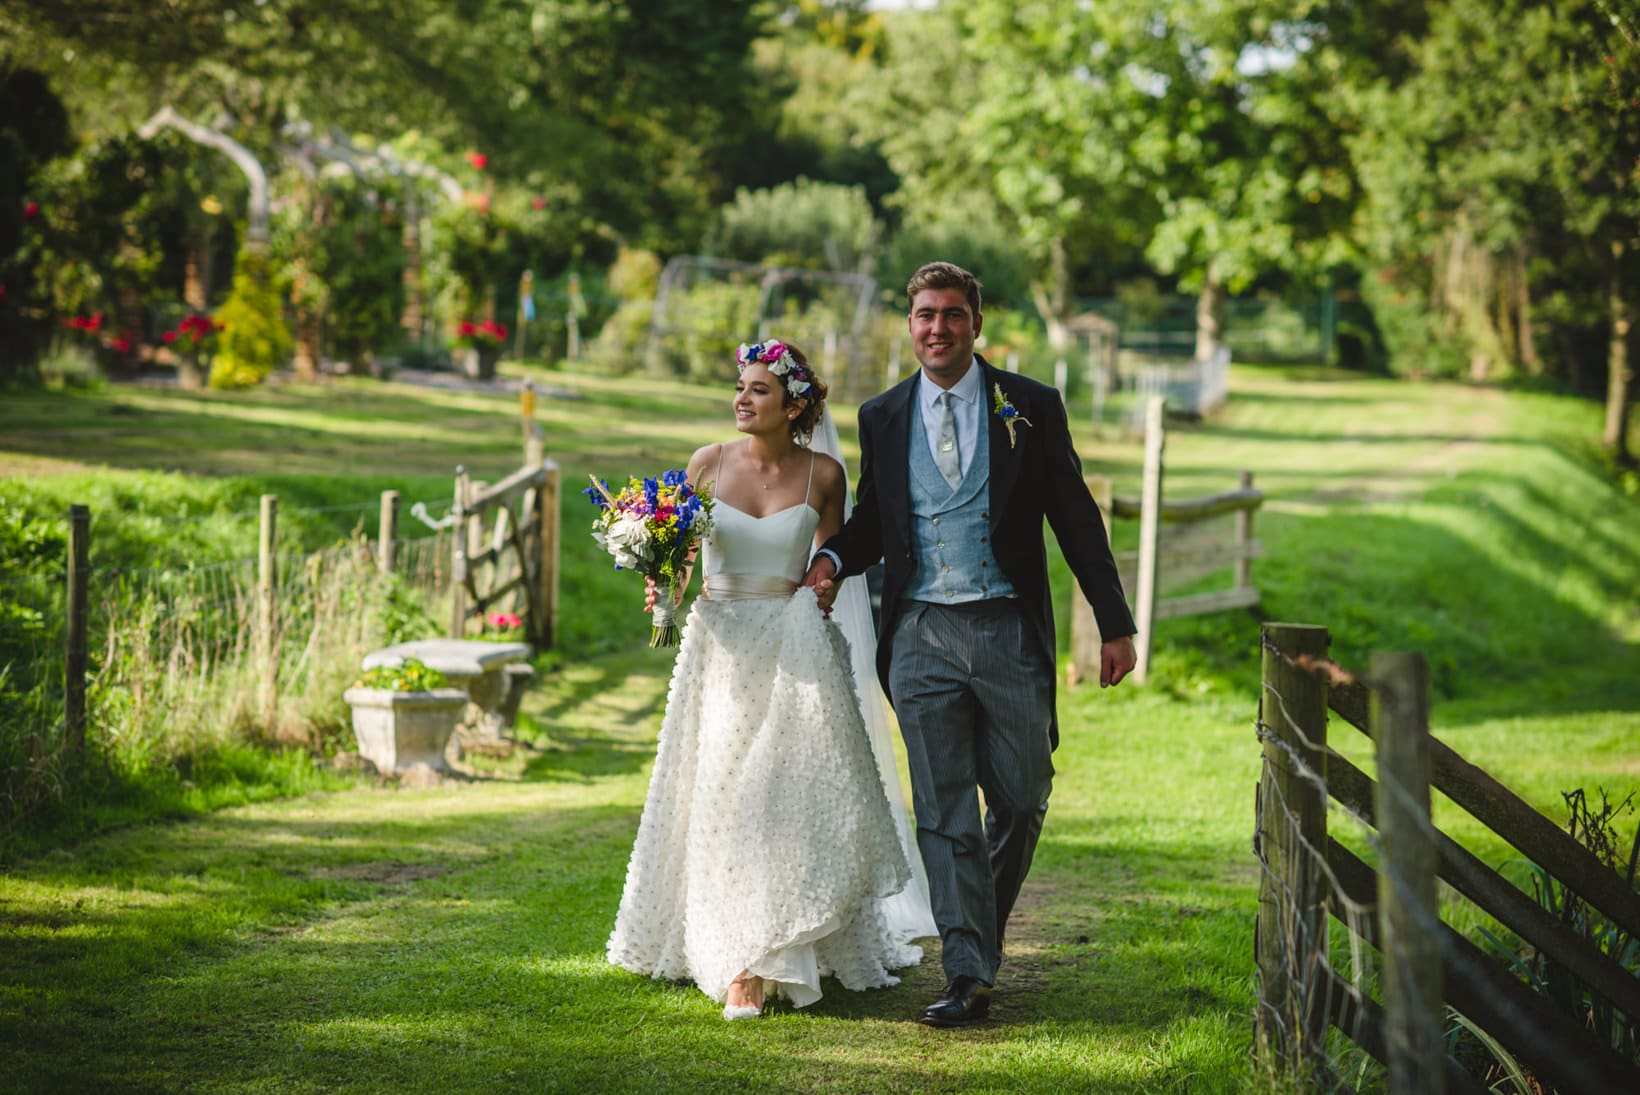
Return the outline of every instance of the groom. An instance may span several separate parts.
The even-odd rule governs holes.
[[[1102,637],[1100,685],[1116,685],[1136,664],[1133,624],[1099,512],[1084,483],[1059,392],[1032,380],[996,370],[973,352],[982,324],[979,282],[969,271],[938,261],[918,269],[908,284],[910,334],[921,371],[860,407],[861,460],[856,509],[846,525],[824,545],[804,578],[827,607],[836,594],[835,581],[885,561],[877,666],[906,742],[920,849],[929,877],[932,909],[940,931],[947,988],[919,1021],[935,1027],[960,1026],[986,1017],[1008,916],[1021,887],[1043,825],[1058,735],[1055,708],[1055,643],[1042,528],[1045,517],[1095,614]],[[976,786],[987,803],[983,828]]]

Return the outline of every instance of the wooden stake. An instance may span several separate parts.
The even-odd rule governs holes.
[[[1440,1095],[1443,1091],[1443,970],[1440,950],[1435,878],[1437,851],[1430,811],[1430,763],[1428,719],[1428,671],[1423,655],[1416,653],[1382,653],[1371,656],[1370,670],[1375,686],[1371,693],[1370,717],[1377,754],[1376,818],[1381,840],[1381,859],[1377,877],[1379,940],[1384,962],[1383,987],[1390,1069],[1388,1089],[1405,1095]]]
[[[68,747],[76,762],[83,756],[86,721],[86,676],[88,660],[89,542],[89,507],[74,503],[70,506],[68,540],[66,665],[65,676],[65,730]]]

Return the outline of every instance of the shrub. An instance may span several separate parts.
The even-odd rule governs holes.
[[[718,224],[707,239],[709,253],[743,261],[835,271],[853,271],[866,268],[880,231],[863,187],[799,179],[764,190],[738,189],[733,202],[721,209]]]
[[[219,349],[211,370],[210,383],[213,388],[230,389],[254,386],[289,357],[292,351],[292,339],[283,319],[281,302],[271,283],[266,256],[248,248],[241,252],[230,297],[216,316],[222,326]]]

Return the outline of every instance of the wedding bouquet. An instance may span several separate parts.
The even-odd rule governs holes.
[[[600,510],[593,521],[593,538],[614,557],[616,568],[636,570],[653,580],[657,589],[650,646],[654,648],[678,645],[679,633],[675,622],[676,592],[694,548],[711,530],[713,500],[687,483],[683,470],[673,469],[656,478],[631,477],[619,493],[612,493],[608,484],[594,476],[584,492]]]

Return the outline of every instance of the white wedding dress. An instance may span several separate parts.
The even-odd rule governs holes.
[[[714,1000],[723,1001],[732,980],[745,970],[764,978],[765,993],[805,1006],[821,998],[820,977],[831,974],[851,991],[898,983],[890,971],[918,963],[922,951],[908,940],[934,934],[927,893],[886,730],[871,731],[861,713],[850,649],[837,624],[823,619],[812,590],[796,588],[808,564],[819,514],[806,502],[757,519],[719,500],[702,558],[706,586],[689,611],[671,681],[655,765],[607,955],[610,963],[658,978],[693,981]],[[882,703],[872,677],[867,698]]]

